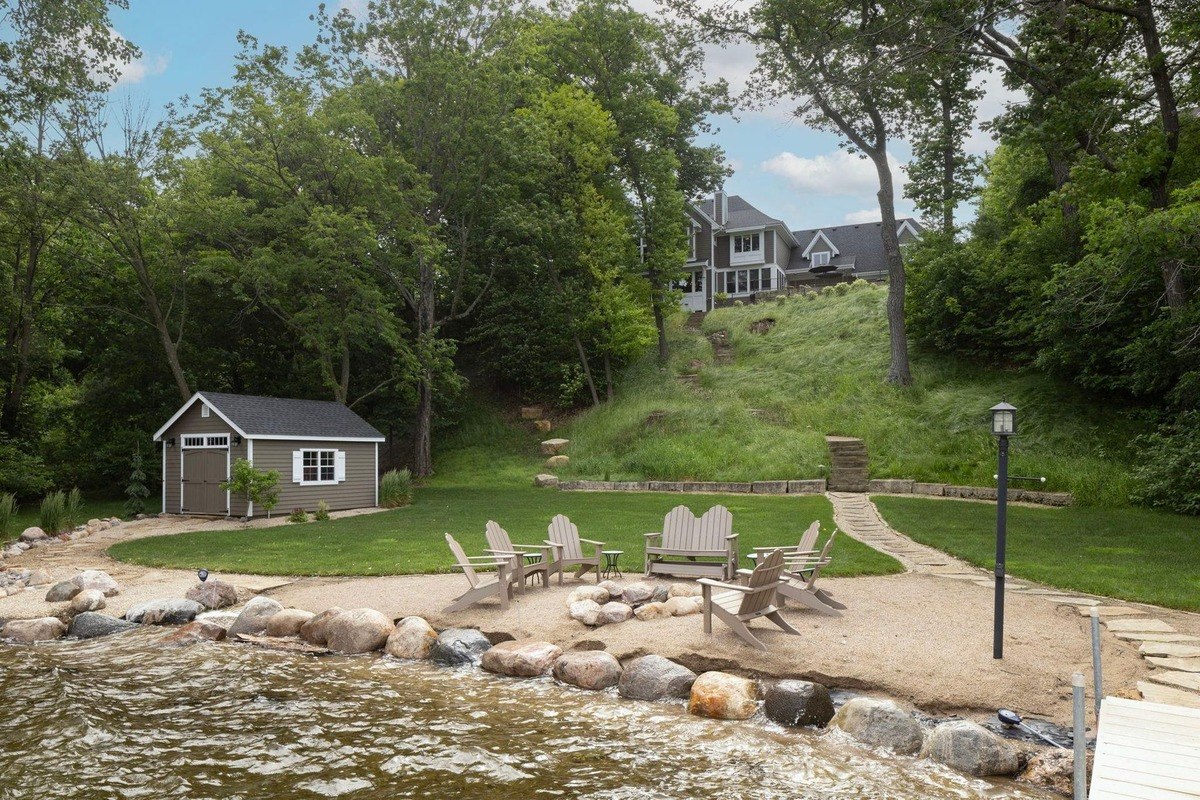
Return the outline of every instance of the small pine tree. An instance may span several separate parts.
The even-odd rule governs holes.
[[[126,515],[130,517],[147,512],[146,501],[150,494],[149,490],[146,485],[147,476],[145,472],[139,446],[131,457],[131,471],[127,480],[125,491],[127,498],[125,505]]]

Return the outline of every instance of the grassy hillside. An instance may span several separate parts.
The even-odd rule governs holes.
[[[684,330],[682,315],[672,320],[673,357],[665,372],[650,358],[630,371],[615,403],[583,413],[560,433],[571,440],[571,462],[563,476],[616,479],[735,480],[819,477],[827,473],[826,433],[863,437],[869,449],[872,477],[901,477],[984,486],[993,484],[996,444],[988,432],[988,408],[1003,398],[1020,408],[1021,435],[1013,441],[1012,473],[1048,477],[1047,489],[1073,491],[1084,504],[1117,505],[1127,503],[1127,442],[1142,429],[1126,410],[1091,402],[1077,390],[1034,372],[979,367],[935,354],[913,352],[914,385],[900,390],[882,382],[889,362],[884,288],[858,284],[847,292],[713,311],[704,321],[703,334],[726,330],[737,355],[732,365],[714,365],[711,345],[702,335]],[[677,380],[697,362],[703,363],[695,386]],[[776,324],[765,334],[751,332],[750,324],[770,317]]]

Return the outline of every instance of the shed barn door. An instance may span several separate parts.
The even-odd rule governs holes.
[[[220,488],[220,483],[227,480],[227,450],[223,449],[195,449],[183,451],[182,498],[182,511],[186,513],[224,515],[228,513],[226,492]]]

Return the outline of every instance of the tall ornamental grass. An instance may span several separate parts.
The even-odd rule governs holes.
[[[383,475],[380,481],[380,505],[386,508],[396,508],[409,505],[413,499],[414,490],[411,472],[406,468],[399,470],[390,470]]]
[[[54,535],[62,531],[67,525],[68,501],[67,495],[59,489],[46,495],[41,502],[39,517],[39,527],[48,535]]]
[[[18,506],[15,496],[10,493],[0,493],[0,538],[9,536],[16,533],[14,527]]]

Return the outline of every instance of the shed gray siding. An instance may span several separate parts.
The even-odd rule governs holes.
[[[319,501],[324,500],[332,511],[376,506],[376,442],[280,440],[253,439],[253,465],[260,470],[279,470],[279,500],[274,513],[288,513],[297,507],[313,512]],[[345,451],[345,480],[337,484],[303,485],[293,482],[292,465],[292,451],[308,449],[334,449]],[[262,510],[255,508],[255,515],[262,515]]]
[[[169,513],[180,513],[181,507],[180,486],[182,449],[182,436],[197,434],[222,434],[230,436],[229,463],[246,456],[247,445],[244,441],[239,445],[233,445],[234,430],[213,411],[207,419],[202,416],[202,402],[197,402],[182,415],[163,435],[164,440],[174,437],[174,446],[166,449],[163,470],[165,494],[165,511]],[[235,496],[230,499],[231,505],[230,513],[237,517],[245,514],[245,502]]]

